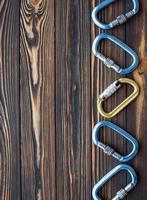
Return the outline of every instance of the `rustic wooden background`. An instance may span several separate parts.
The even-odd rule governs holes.
[[[31,200],[35,199],[40,200],[91,200],[91,190],[97,180],[118,164],[115,160],[106,156],[92,144],[91,133],[94,124],[102,118],[97,111],[96,101],[99,93],[114,80],[121,77],[114,72],[108,69],[92,55],[91,48],[94,37],[102,31],[95,26],[91,19],[91,12],[93,8],[101,0],[10,0],[0,0],[0,7],[0,200]],[[116,117],[111,120],[124,128],[138,139],[140,144],[140,153],[130,163],[137,171],[139,179],[137,187],[127,196],[127,200],[146,200],[147,170],[147,56],[147,0],[140,0],[140,13],[125,24],[109,31],[124,41],[139,53],[141,61],[137,70],[127,77],[134,78],[141,88],[140,96]],[[128,177],[126,173],[120,173],[103,187],[99,194],[109,200],[120,188],[126,184]],[[109,21],[116,16],[132,7],[132,0],[119,0],[118,2],[101,12],[99,17],[104,21]],[[104,129],[101,134],[103,141],[108,142],[120,152],[125,154],[130,149],[129,144],[122,138],[109,131]],[[102,42],[101,49],[104,53],[113,58],[120,64],[129,64],[130,60],[127,55],[111,43]],[[109,110],[127,96],[131,90],[128,86],[125,86],[107,102],[106,107]]]

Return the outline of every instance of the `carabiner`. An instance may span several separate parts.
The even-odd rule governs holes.
[[[137,140],[133,137],[127,132],[118,126],[108,121],[102,121],[98,123],[97,123],[94,128],[93,130],[92,137],[94,144],[96,145],[103,150],[103,152],[109,156],[111,156],[120,161],[121,162],[126,162],[130,160],[135,157],[138,152],[139,145],[138,144]],[[106,145],[99,140],[100,129],[103,127],[107,127],[110,128],[116,132],[118,134],[119,134],[125,138],[129,141],[130,141],[133,147],[131,152],[128,155],[124,156],[123,156],[118,153],[112,148],[110,146]]]
[[[114,168],[107,174],[95,185],[93,189],[92,194],[94,200],[100,200],[102,199],[98,196],[98,192],[101,187],[111,178],[119,172],[123,170],[127,171],[131,176],[131,181],[125,188],[120,190],[121,191],[118,191],[116,195],[112,200],[118,200],[123,199],[132,188],[136,186],[137,182],[137,177],[136,173],[133,168],[128,165],[124,164],[120,164],[122,165],[119,165]]]
[[[110,4],[116,2],[116,0],[106,0],[104,1],[95,7],[92,13],[92,18],[95,24],[101,28],[104,29],[110,29],[124,23],[130,18],[136,14],[139,10],[139,4],[138,0],[132,0],[134,5],[134,6],[133,10],[130,11],[124,14],[122,14],[116,18],[116,19],[111,22],[107,24],[102,23],[98,18],[98,14],[100,11],[101,10],[106,7]]]
[[[105,89],[102,93],[98,98],[97,105],[98,105],[98,109],[102,116],[107,118],[111,118],[118,114],[121,110],[122,110],[138,96],[139,92],[139,88],[135,81],[132,80],[127,78],[119,78],[121,79],[117,80]],[[103,110],[103,102],[107,99],[113,94],[121,87],[122,83],[127,83],[131,85],[134,89],[133,93],[129,96],[122,102],[113,110],[111,112],[107,113]]]
[[[98,35],[94,41],[93,43],[92,50],[95,56],[101,60],[106,66],[106,67],[114,69],[117,73],[122,74],[122,75],[130,73],[135,70],[139,63],[139,59],[138,56],[135,51],[130,48],[130,47],[120,40],[114,36],[110,34],[105,33],[101,33],[103,34]],[[132,58],[132,64],[128,67],[127,68],[123,67],[122,68],[116,64],[115,63],[113,60],[99,52],[98,48],[101,40],[104,40],[102,39],[107,39],[111,41],[120,47],[129,54]]]

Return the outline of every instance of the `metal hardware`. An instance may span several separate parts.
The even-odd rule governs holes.
[[[114,168],[99,181],[98,182],[94,187],[92,193],[93,199],[96,200],[100,200],[102,199],[98,196],[98,192],[101,187],[110,179],[119,172],[123,170],[127,171],[130,175],[131,177],[131,181],[125,188],[120,190],[121,191],[118,191],[116,195],[112,200],[119,200],[124,198],[132,188],[136,186],[137,182],[137,177],[136,173],[132,167],[128,165],[124,164],[120,164],[122,165],[119,165]]]
[[[98,18],[98,14],[100,11],[101,10],[108,6],[110,6],[108,5],[115,2],[118,0],[104,0],[103,2],[97,5],[94,9],[92,13],[92,18],[95,24],[101,28],[104,29],[110,29],[126,22],[126,21],[137,13],[138,13],[139,9],[139,4],[138,0],[132,0],[134,5],[134,6],[133,10],[130,11],[124,14],[122,14],[116,18],[116,19],[111,22],[107,24],[100,22],[100,20]]]
[[[95,56],[101,60],[108,68],[112,68],[113,69],[118,73],[123,75],[126,74],[130,73],[136,69],[139,63],[139,59],[138,56],[135,51],[130,48],[130,47],[120,40],[114,36],[110,34],[105,33],[101,33],[103,34],[98,35],[94,41],[93,43],[92,50]],[[104,39],[107,39],[111,41],[120,47],[129,54],[132,58],[132,64],[128,67],[121,67],[116,64],[115,63],[115,62],[101,53],[99,52],[99,48],[98,48],[100,44],[100,41]]]
[[[138,96],[139,92],[139,88],[135,81],[132,80],[127,78],[120,78],[120,79],[116,81],[104,90],[104,92],[98,97],[97,106],[98,104],[98,109],[102,116],[107,118],[111,118],[118,114],[121,110],[122,110]],[[103,106],[103,102],[109,97],[117,91],[124,83],[130,84],[134,89],[133,93],[129,96],[115,108],[111,112],[107,113],[104,111]]]
[[[109,156],[111,156],[120,161],[121,162],[126,162],[130,160],[135,157],[138,151],[139,146],[137,140],[133,137],[127,132],[118,126],[108,121],[102,121],[98,123],[97,123],[94,128],[93,131],[92,136],[94,144],[96,145],[103,150],[103,152]],[[110,146],[103,144],[105,143],[100,142],[99,138],[100,130],[102,127],[106,127],[110,128],[116,132],[118,134],[119,134],[125,138],[129,141],[130,141],[133,147],[131,152],[128,155],[124,156],[123,156],[118,153],[112,148]]]

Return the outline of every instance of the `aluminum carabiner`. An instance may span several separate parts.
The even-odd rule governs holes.
[[[133,137],[127,132],[118,126],[108,121],[102,121],[98,123],[97,123],[94,128],[92,133],[92,137],[94,144],[98,146],[99,148],[103,150],[103,152],[109,156],[111,156],[120,161],[121,162],[126,162],[134,158],[138,152],[139,146],[137,140]],[[125,138],[130,142],[131,142],[132,146],[133,146],[132,150],[128,155],[124,156],[121,155],[114,150],[114,149],[107,145],[101,142],[99,138],[100,130],[102,127],[106,127],[110,128],[116,132],[118,134],[119,134]]]
[[[99,112],[100,112],[103,117],[110,118],[114,117],[116,115],[122,110],[138,96],[139,92],[139,88],[135,81],[132,80],[127,78],[121,78],[117,80],[109,86],[102,92],[98,98],[97,104]],[[134,89],[133,93],[129,96],[115,108],[111,112],[107,113],[104,111],[103,106],[103,102],[107,99],[119,89],[123,83],[126,83],[132,85]]]
[[[125,188],[120,190],[120,191],[117,192],[116,196],[111,199],[114,200],[119,200],[124,198],[132,188],[136,186],[137,182],[137,177],[136,173],[132,167],[128,165],[124,164],[120,164],[122,165],[119,165],[114,168],[99,181],[98,182],[94,187],[92,191],[92,195],[94,200],[100,200],[102,199],[98,196],[98,192],[101,187],[111,178],[119,172],[123,170],[127,171],[130,175],[132,180],[131,181]]]
[[[135,51],[130,48],[130,47],[120,40],[114,36],[110,34],[105,33],[101,33],[103,34],[98,35],[94,41],[93,43],[92,50],[95,56],[101,60],[104,64],[106,67],[114,69],[117,73],[122,74],[122,75],[130,73],[136,69],[139,63],[139,59],[138,56]],[[111,41],[120,47],[129,54],[132,58],[132,64],[128,67],[127,68],[118,66],[113,60],[108,57],[107,57],[100,52],[98,48],[101,40],[104,40],[102,39],[107,39]]]
[[[101,10],[108,6],[110,6],[108,5],[117,1],[115,0],[104,0],[103,2],[97,5],[94,9],[92,13],[92,18],[95,24],[101,28],[104,29],[110,29],[126,22],[126,21],[137,13],[138,13],[139,9],[139,4],[138,0],[132,0],[134,5],[134,6],[133,10],[130,11],[124,14],[122,14],[116,18],[116,19],[111,22],[107,24],[100,22],[100,20],[98,18],[98,14],[100,11]]]

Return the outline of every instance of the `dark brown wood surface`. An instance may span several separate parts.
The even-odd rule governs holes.
[[[94,38],[103,31],[94,25],[91,19],[91,11],[101,0],[28,0],[4,0],[0,0],[0,7],[0,200],[88,200],[92,199],[91,191],[94,184],[110,170],[120,163],[104,154],[92,144],[91,132],[95,124],[103,119],[97,111],[97,97],[110,83],[122,76],[107,68],[93,55],[91,49]],[[140,12],[125,24],[107,32],[112,33],[131,47],[139,54],[140,60],[139,68],[126,77],[135,79],[140,88],[140,94],[138,98],[119,114],[111,120],[126,130],[139,140],[140,148],[139,154],[129,163],[136,171],[138,175],[138,185],[127,195],[126,200],[146,200],[147,170],[147,59],[146,45],[147,37],[147,0],[141,0],[140,5]],[[100,192],[101,199],[111,199],[120,188],[126,185],[129,180],[128,175],[124,172],[117,175],[104,186]],[[130,144],[123,138],[115,134],[109,129],[102,129],[100,139],[116,148],[122,155],[130,151]],[[101,20],[107,22],[112,20],[118,15],[127,11],[132,8],[132,2],[127,0],[120,0],[99,13]],[[110,42],[103,41],[101,45],[101,51],[114,59],[122,66],[130,64],[130,58],[119,48]],[[125,85],[122,89],[106,102],[106,109],[111,110],[130,94],[131,88]]]
[[[20,173],[21,168],[20,159],[20,121],[19,98],[19,2],[16,0],[12,1],[6,0],[1,0],[0,3],[0,199],[19,199],[21,194]]]

